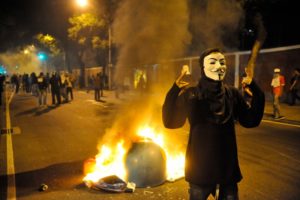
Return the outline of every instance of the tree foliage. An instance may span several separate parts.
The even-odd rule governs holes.
[[[71,26],[68,30],[68,36],[71,40],[75,41],[80,45],[88,48],[90,47],[94,49],[97,48],[105,48],[107,45],[107,40],[102,36],[104,31],[105,26],[105,22],[103,19],[99,19],[95,14],[89,13],[82,13],[84,14],[74,16],[68,19]]]
[[[60,54],[61,52],[61,48],[59,47],[59,43],[57,39],[55,37],[48,34],[44,34],[40,33],[35,36],[35,38],[39,43],[50,51],[53,56],[56,56]]]

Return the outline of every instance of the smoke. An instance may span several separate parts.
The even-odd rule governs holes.
[[[118,115],[114,121],[112,127],[106,130],[105,134],[101,140],[102,141],[98,146],[99,150],[102,144],[107,144],[114,145],[121,140],[124,140],[126,146],[130,146],[132,142],[135,142],[139,140],[137,136],[137,130],[142,127],[148,125],[157,130],[161,130],[162,128],[160,121],[160,114],[160,109],[161,107],[156,104],[151,100],[142,101],[138,98],[135,98],[125,105],[121,107],[117,110]]]
[[[113,26],[113,38],[119,49],[116,67],[117,71],[115,75],[116,80],[122,80],[123,76],[132,74],[132,68],[146,64],[154,64],[166,59],[182,56],[186,49],[187,44],[190,42],[191,37],[188,28],[188,6],[186,1],[178,0],[166,0],[162,1],[144,0],[131,0],[119,5]]]
[[[146,65],[161,63],[166,60],[185,56],[186,51],[193,37],[192,45],[196,51],[201,50],[206,47],[216,46],[221,47],[225,46],[224,40],[228,41],[230,39],[237,40],[236,35],[230,35],[238,28],[243,17],[242,7],[237,0],[217,0],[211,1],[205,0],[201,1],[197,0],[166,0],[162,1],[144,0],[125,0],[120,3],[114,19],[113,27],[113,40],[118,48],[118,54],[115,75],[115,82],[122,84],[125,77],[131,77],[135,68],[142,68]],[[122,111],[118,111],[118,116],[115,120],[112,128],[108,129],[103,139],[102,143],[111,143],[126,138],[128,141],[135,137],[137,127],[146,124],[156,127],[162,128],[161,111],[163,100],[171,84],[166,88],[160,82],[158,90],[145,91],[145,98],[138,98],[133,100],[124,107]],[[159,65],[158,72],[164,72],[159,74],[161,80],[171,79],[176,69],[174,63]],[[173,135],[172,139],[177,139]]]
[[[13,73],[19,74],[35,72],[39,72],[42,71],[40,61],[39,61],[35,52],[31,52],[24,54],[26,53],[19,51],[21,52],[8,52],[1,54],[0,55],[0,63],[5,67],[7,72],[10,74],[15,74]]]
[[[193,37],[193,44],[192,49],[197,52],[205,48],[212,47],[237,47],[239,41],[238,38],[238,31],[244,20],[243,1],[235,0],[216,0],[212,1],[206,0],[201,1],[197,0],[191,0],[190,13],[190,26]]]
[[[118,54],[115,75],[115,81],[119,84],[123,84],[125,78],[132,77],[133,73],[136,68],[142,68],[146,65],[150,66],[157,63],[170,59],[183,56],[186,51],[186,48],[190,42],[191,36],[188,30],[189,17],[187,1],[178,0],[166,0],[162,1],[144,0],[132,0],[128,1],[122,1],[116,13],[113,25],[113,40],[118,48]],[[112,128],[107,131],[103,139],[103,143],[112,143],[108,140],[113,140],[117,138],[127,138],[127,140],[131,140],[136,137],[138,127],[148,125],[156,129],[163,128],[161,124],[161,98],[153,97],[145,95],[146,98],[140,97],[130,102],[123,111],[119,111],[119,117],[115,120]],[[151,91],[145,91],[146,95]]]

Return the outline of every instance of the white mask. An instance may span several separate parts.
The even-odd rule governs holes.
[[[204,72],[207,77],[213,80],[217,81],[221,81],[224,79],[226,72],[226,64],[225,57],[222,53],[218,52],[213,52],[205,57],[203,65],[204,65]]]

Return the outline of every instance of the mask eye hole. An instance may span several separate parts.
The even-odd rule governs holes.
[[[224,59],[220,60],[220,65],[224,66],[226,63]]]

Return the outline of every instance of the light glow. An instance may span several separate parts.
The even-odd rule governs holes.
[[[88,3],[88,1],[86,0],[76,0],[76,4],[81,7],[87,7]]]
[[[124,159],[128,150],[124,146],[124,138],[118,142],[116,146],[112,146],[102,145],[99,152],[94,160],[89,159],[85,162],[84,169],[85,176],[83,180],[87,185],[91,182],[97,183],[100,179],[111,175],[115,175],[122,179],[126,182],[126,175],[125,164]],[[165,151],[166,155],[166,159],[167,165],[166,169],[167,173],[167,181],[174,181],[183,177],[184,176],[185,155],[183,151],[178,151],[173,148],[175,144],[168,144],[162,133],[157,133],[154,129],[147,125],[137,128],[137,136],[143,141],[149,141],[153,142],[157,144]]]

